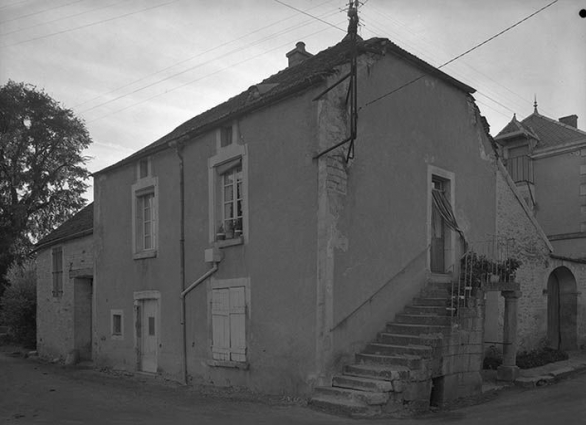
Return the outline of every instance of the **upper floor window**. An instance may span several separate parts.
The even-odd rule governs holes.
[[[515,183],[524,182],[534,183],[533,161],[529,156],[529,146],[526,145],[513,147],[507,149],[507,159],[506,164],[509,174]]]
[[[62,247],[52,249],[52,293],[54,297],[61,296],[63,292],[63,258]]]
[[[221,147],[225,147],[231,145],[233,141],[233,130],[232,126],[225,126],[220,129],[220,145]]]
[[[136,259],[152,257],[156,256],[158,240],[158,208],[157,179],[152,177],[147,177],[138,181],[132,188],[133,204],[132,203],[133,213],[134,258]]]
[[[154,250],[156,238],[155,217],[154,192],[149,192],[144,194],[137,196],[137,243],[137,250],[139,251]]]
[[[209,232],[210,242],[217,242],[223,246],[242,244],[247,240],[247,199],[248,189],[247,182],[248,162],[246,145],[234,142],[241,139],[238,136],[237,126],[235,122],[232,126],[222,128],[217,131],[217,154],[209,159]],[[222,134],[226,133],[229,127],[234,143],[224,146],[221,142]]]

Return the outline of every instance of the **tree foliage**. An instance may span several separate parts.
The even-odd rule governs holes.
[[[28,348],[33,348],[36,344],[36,267],[34,261],[30,260],[21,265],[13,264],[8,270],[6,276],[9,284],[2,297],[0,297],[0,323],[10,326],[10,333],[15,342],[21,343]]]
[[[0,278],[4,275],[9,265],[16,259],[21,259],[33,241],[38,240],[63,222],[84,205],[85,201],[82,196],[87,187],[89,173],[85,167],[87,158],[81,154],[91,143],[91,139],[83,121],[76,117],[72,111],[63,107],[42,90],[27,84],[10,81],[0,88]]]

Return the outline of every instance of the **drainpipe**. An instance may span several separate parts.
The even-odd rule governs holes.
[[[185,288],[185,228],[184,209],[185,205],[184,194],[184,170],[183,147],[183,143],[174,140],[168,143],[171,148],[175,148],[179,161],[179,200],[180,206],[179,210],[180,214],[180,237],[179,241],[180,249],[180,288],[182,292]],[[185,302],[184,297],[181,297],[181,313],[182,349],[182,371],[183,383],[187,385],[187,357],[186,336],[185,313]]]

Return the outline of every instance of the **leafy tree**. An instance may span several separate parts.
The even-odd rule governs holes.
[[[9,266],[15,261],[21,261],[34,242],[48,233],[63,222],[84,205],[85,201],[82,196],[87,187],[89,173],[85,167],[87,159],[81,152],[91,144],[91,139],[83,121],[76,117],[72,111],[63,107],[42,90],[28,84],[11,81],[0,87],[0,296],[6,280],[2,280]]]
[[[36,344],[36,266],[33,260],[29,260],[21,265],[13,264],[8,270],[6,277],[9,284],[0,300],[0,322],[10,327],[11,331],[10,333],[15,342],[21,343],[28,348],[34,348]]]

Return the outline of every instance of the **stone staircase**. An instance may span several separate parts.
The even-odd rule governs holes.
[[[451,321],[449,305],[451,283],[447,279],[441,278],[429,282],[417,297],[380,332],[374,342],[368,344],[363,351],[355,356],[355,363],[346,366],[342,373],[333,377],[331,386],[316,387],[310,405],[321,410],[358,417],[368,417],[389,414],[396,414],[400,415],[415,411],[420,411],[429,409],[432,386],[432,378],[440,375],[442,367],[442,346],[444,338],[451,333]]]

